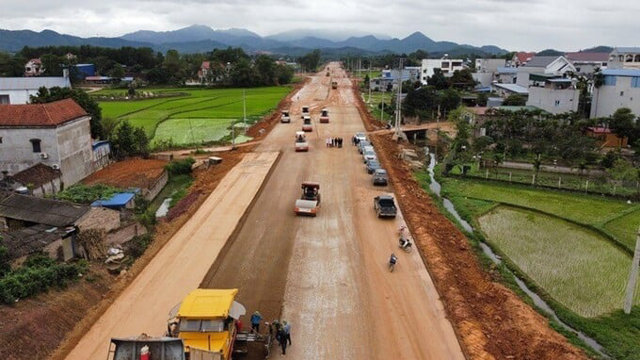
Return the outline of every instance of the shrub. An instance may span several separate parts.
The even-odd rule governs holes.
[[[186,174],[190,174],[192,170],[192,166],[196,161],[191,157],[185,158],[187,159],[173,161],[166,165],[165,167],[169,173],[169,174],[174,175]]]

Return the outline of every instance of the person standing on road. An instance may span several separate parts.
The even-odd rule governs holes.
[[[252,331],[256,330],[254,331],[257,333],[259,333],[260,321],[261,323],[262,318],[261,314],[257,311],[255,311],[252,315],[250,320],[251,322]]]
[[[286,320],[284,321],[283,322],[283,328],[285,332],[286,338],[285,340],[288,341],[288,345],[291,346],[291,338],[290,334],[291,326]]]
[[[277,333],[276,337],[282,349],[282,355],[286,355],[287,340],[286,333],[284,329],[284,327],[280,327]]]

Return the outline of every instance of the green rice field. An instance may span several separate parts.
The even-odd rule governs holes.
[[[501,206],[478,218],[478,221],[489,242],[500,250],[523,272],[557,301],[581,316],[592,317],[613,311],[622,307],[625,289],[632,258],[594,232],[558,218],[520,209]],[[640,283],[635,299],[635,304],[640,304]]]
[[[135,100],[99,101],[104,117],[130,121],[133,126],[142,127],[151,139],[153,144],[160,140],[172,139],[174,144],[181,145],[214,141],[218,141],[231,133],[230,126],[233,122],[243,121],[243,89],[150,89],[154,94],[175,95],[169,97]],[[253,123],[276,108],[277,104],[292,88],[283,86],[246,89],[246,113],[248,122]],[[122,94],[123,90],[103,90],[92,94],[97,96]]]

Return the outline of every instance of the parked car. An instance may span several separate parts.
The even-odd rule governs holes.
[[[393,197],[389,195],[381,195],[374,198],[374,209],[378,217],[390,217],[395,218],[397,213],[397,209]]]
[[[364,132],[359,132],[355,134],[355,136],[358,140],[359,142],[368,140]]]
[[[366,169],[368,174],[373,174],[375,171],[376,170],[381,168],[381,165],[377,159],[373,160],[368,160],[366,164]]]
[[[366,140],[364,140],[358,143],[358,150],[361,155],[362,153],[364,148],[367,147],[372,147],[372,144]]]
[[[377,159],[377,157],[375,151],[371,148],[369,149],[364,149],[363,156],[363,162],[365,163],[369,160]]]
[[[381,168],[379,168],[374,171],[373,176],[373,185],[377,185],[386,186],[388,183],[388,176],[387,171]]]

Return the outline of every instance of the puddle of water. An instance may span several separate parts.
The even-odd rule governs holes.
[[[573,333],[586,344],[596,352],[603,357],[608,359],[611,358],[604,353],[604,348],[593,339],[581,332],[574,329],[567,324],[561,321],[551,307],[539,296],[534,292],[519,278],[511,271],[507,270],[514,278],[517,284],[525,294],[530,297],[534,304],[548,314],[559,324],[567,330]],[[465,231],[472,234],[474,231],[473,227],[465,220],[461,218],[452,202],[448,199],[441,197],[441,186],[436,180],[434,174],[434,168],[436,164],[436,160],[434,154],[429,154],[430,158],[430,162],[428,168],[428,172],[430,176],[430,188],[432,192],[442,199],[443,205],[449,212],[461,225]],[[479,244],[483,252],[496,264],[501,264],[503,260],[485,243],[480,240]]]

